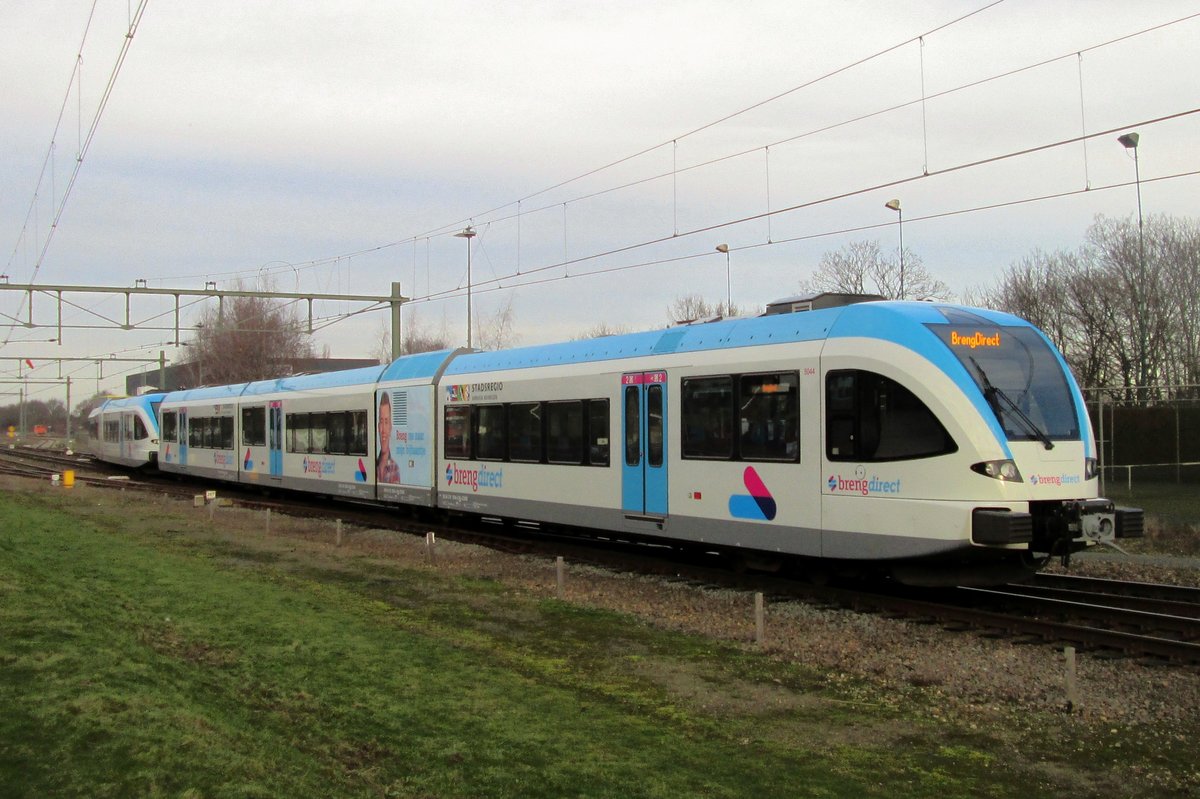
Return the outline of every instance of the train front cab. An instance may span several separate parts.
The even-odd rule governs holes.
[[[90,413],[88,427],[92,450],[99,459],[135,468],[154,466],[157,461],[159,438],[159,428],[156,410],[164,394],[148,394],[143,396],[109,400]]]
[[[1117,508],[1097,495],[1093,439],[1080,395],[1062,359],[1039,332],[1021,320],[1003,314],[914,305],[866,310],[880,338],[831,335],[822,356],[826,382],[825,464],[828,476],[822,495],[825,557],[892,559],[893,574],[908,582],[945,581],[950,574],[964,582],[1014,578],[1035,570],[1046,557],[1141,534],[1141,511]],[[892,451],[900,441],[905,452]]]

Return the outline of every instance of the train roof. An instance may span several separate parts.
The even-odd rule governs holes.
[[[207,386],[171,392],[166,395],[163,401],[169,403],[219,400],[233,398],[240,396],[247,383],[239,383],[234,385],[216,386]]]
[[[103,412],[140,408],[146,410],[149,415],[153,416],[153,406],[161,402],[168,394],[161,392],[156,392],[137,396],[108,399],[89,414],[91,416]]]
[[[408,380],[426,378],[432,380],[452,356],[470,351],[463,349],[444,349],[439,350],[403,356],[390,363],[380,377],[380,382]]]
[[[648,356],[821,340],[833,337],[863,337],[884,339],[902,344],[920,352],[937,352],[936,338],[925,328],[925,324],[949,322],[960,316],[994,324],[1030,326],[1028,322],[1007,314],[962,306],[924,302],[883,301],[861,303],[826,309],[686,325],[651,331],[492,352],[469,353],[455,358],[444,371],[447,376],[480,372],[594,362]]]
[[[384,369],[382,365],[354,369],[292,376],[254,382],[247,385],[241,396],[252,396],[285,392],[299,392],[353,386],[372,385],[378,382]]]

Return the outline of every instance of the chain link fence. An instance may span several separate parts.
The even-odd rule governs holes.
[[[1200,484],[1200,385],[1147,388],[1132,387],[1084,389],[1085,400],[1098,443],[1102,492],[1106,485],[1132,492],[1137,483],[1174,484],[1183,486]]]

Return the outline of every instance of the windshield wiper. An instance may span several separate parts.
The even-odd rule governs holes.
[[[985,398],[1003,425],[1003,414],[997,399],[1003,400],[1018,418],[1043,444],[1046,450],[1054,449],[1054,444],[1046,433],[1002,390],[991,383],[986,373],[973,356],[968,356],[977,371],[982,381]]]

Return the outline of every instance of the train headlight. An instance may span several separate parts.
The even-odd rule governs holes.
[[[970,468],[980,474],[999,480],[1007,482],[1023,482],[1023,479],[1014,461],[1010,459],[983,462],[974,464]]]
[[[1098,460],[1095,458],[1085,458],[1084,477],[1085,480],[1090,480],[1095,479],[1098,475]]]

